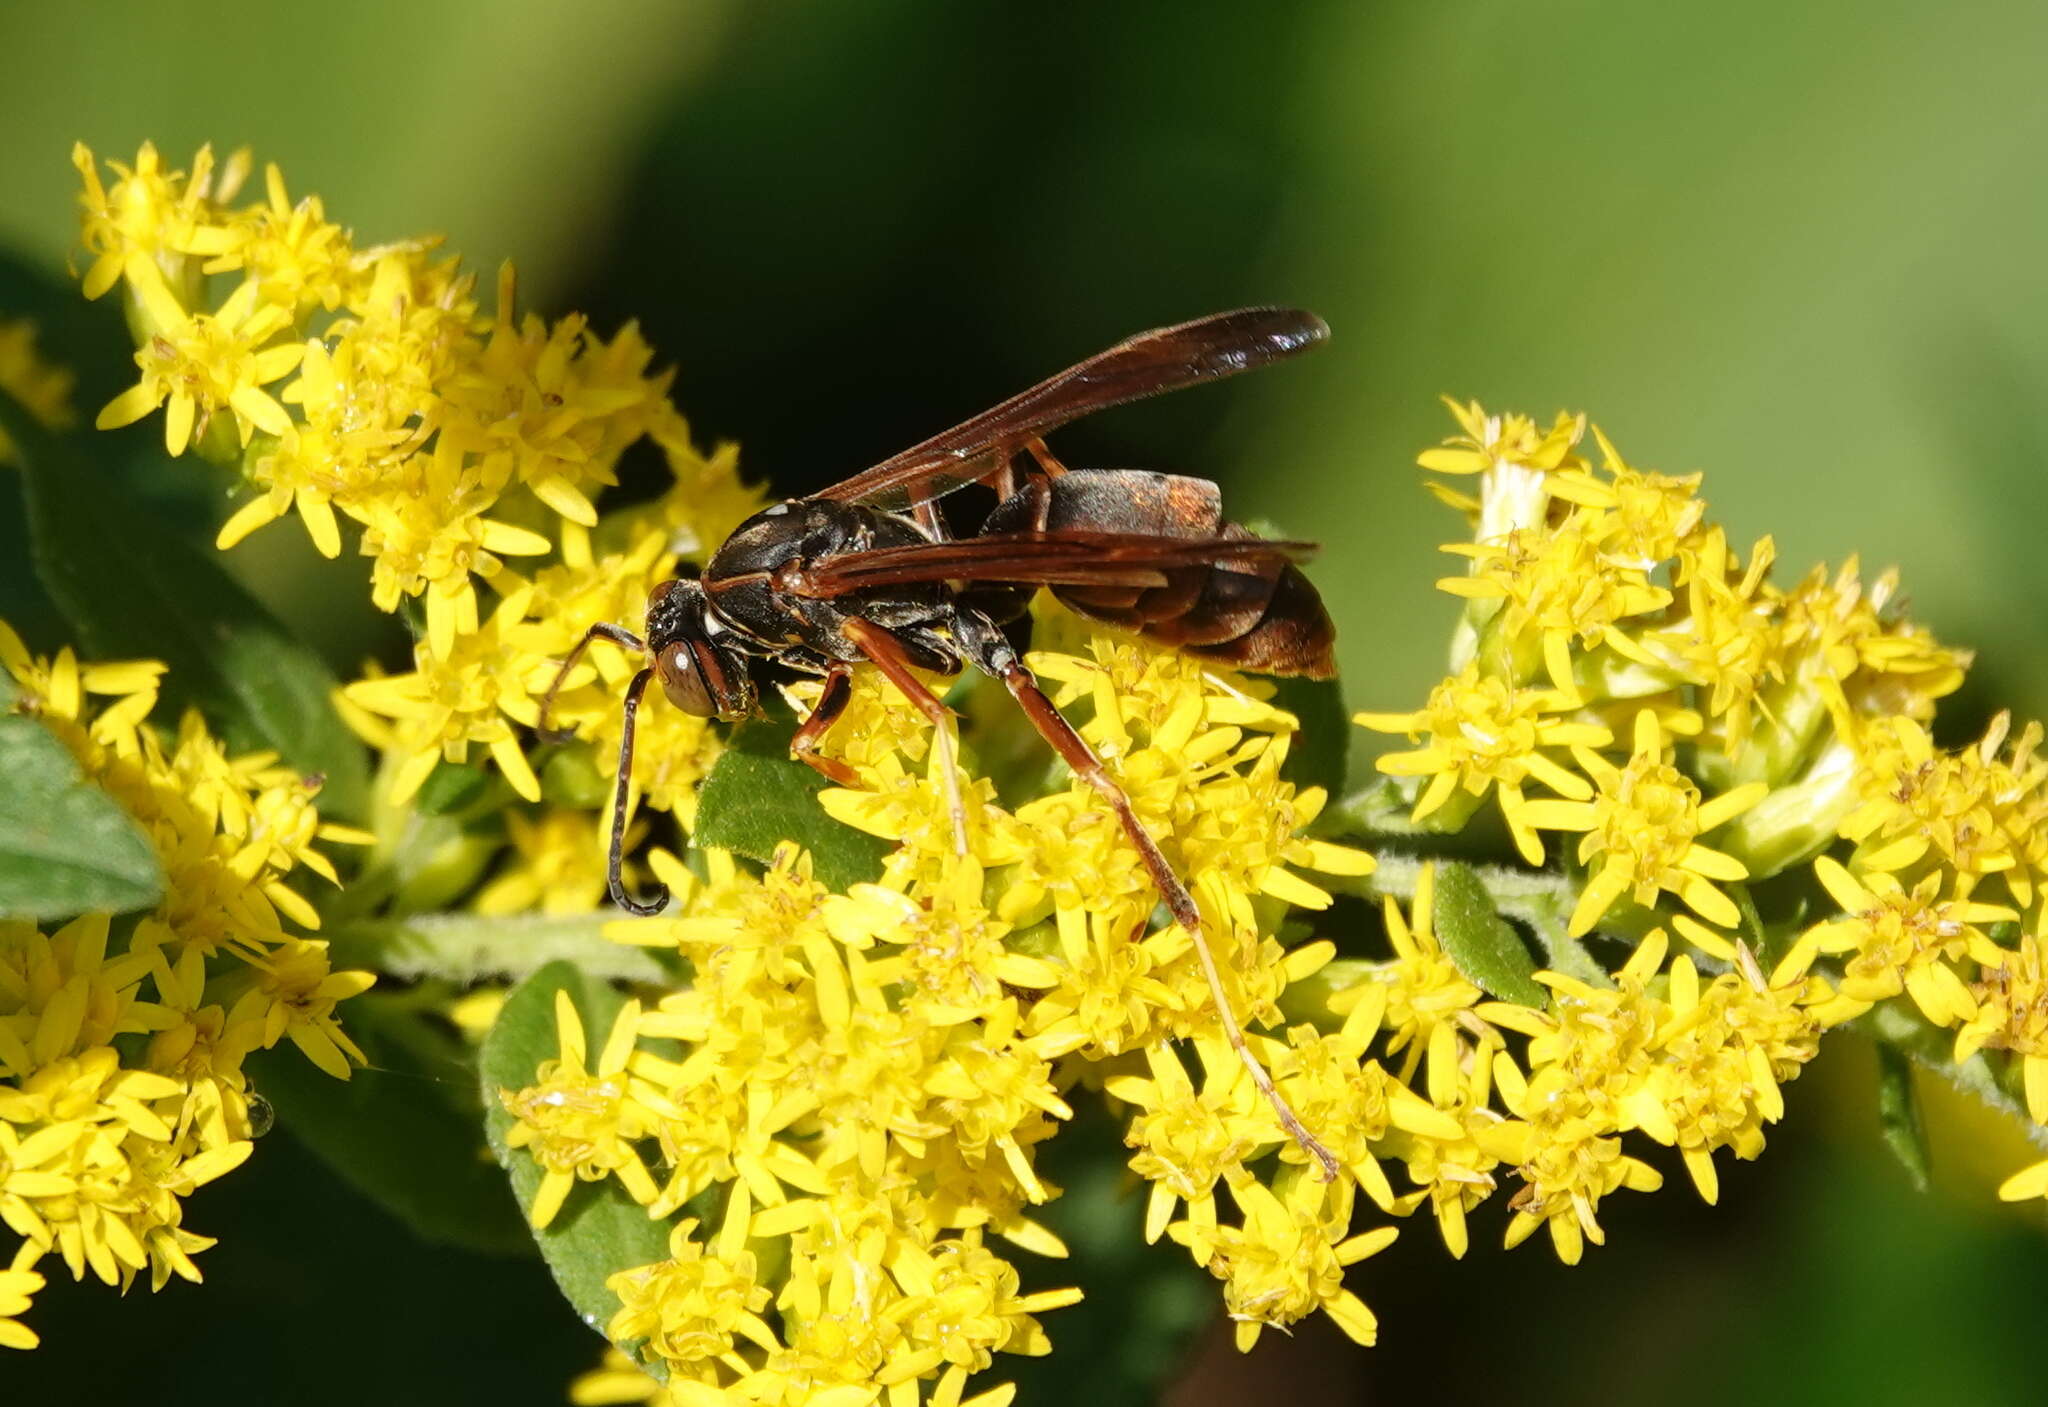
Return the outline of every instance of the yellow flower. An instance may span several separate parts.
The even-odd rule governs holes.
[[[1132,1121],[1125,1142],[1139,1151],[1129,1160],[1132,1170],[1152,1183],[1145,1221],[1146,1241],[1156,1241],[1166,1229],[1178,1202],[1187,1202],[1193,1223],[1214,1227],[1217,1217],[1214,1192],[1218,1181],[1240,1182],[1250,1179],[1243,1163],[1257,1152],[1282,1138],[1268,1106],[1250,1086],[1234,1053],[1223,1042],[1198,1044],[1206,1077],[1199,1092],[1170,1048],[1160,1043],[1144,1051],[1152,1077],[1114,1076],[1105,1084],[1110,1094],[1142,1110]]]
[[[246,282],[214,313],[187,314],[153,265],[146,265],[133,285],[151,331],[148,343],[134,356],[142,379],[99,411],[95,427],[105,430],[131,424],[168,402],[164,441],[170,454],[181,455],[197,434],[204,434],[212,415],[224,410],[233,412],[239,445],[246,446],[254,429],[279,437],[289,432],[292,423],[281,405],[262,387],[293,371],[305,353],[303,344],[275,340],[290,327],[289,316],[275,306],[259,302],[255,285]]]
[[[653,1119],[630,1090],[625,1071],[636,1040],[641,1007],[631,1000],[620,1011],[593,1070],[587,1067],[587,1049],[581,1020],[565,990],[556,994],[555,1011],[560,1042],[558,1059],[540,1065],[536,1084],[517,1091],[499,1090],[500,1101],[517,1121],[506,1139],[511,1148],[527,1148],[545,1172],[528,1217],[537,1230],[551,1223],[574,1183],[613,1177],[642,1205],[655,1201],[658,1190],[632,1145],[648,1134]]]
[[[342,501],[341,508],[363,526],[362,552],[373,557],[372,598],[381,609],[395,610],[405,597],[425,595],[427,642],[436,655],[446,659],[458,647],[457,637],[478,629],[477,604],[472,577],[496,578],[506,556],[538,556],[550,550],[547,539],[534,531],[484,515],[496,507],[497,493],[479,487],[466,463],[449,447],[411,455],[374,494]]]
[[[1377,1318],[1343,1283],[1345,1269],[1389,1246],[1399,1233],[1391,1226],[1344,1238],[1349,1211],[1331,1218],[1318,1206],[1326,1194],[1311,1178],[1295,1181],[1292,1195],[1285,1201],[1260,1182],[1246,1181],[1230,1189],[1245,1218],[1241,1226],[1181,1222],[1170,1230],[1225,1286],[1225,1306],[1235,1323],[1238,1350],[1249,1351],[1267,1325],[1285,1327],[1320,1309],[1357,1344],[1371,1346],[1377,1339]]]
[[[1575,514],[1559,527],[1516,528],[1496,539],[1446,545],[1444,551],[1471,558],[1470,576],[1440,579],[1438,588],[1498,612],[1488,627],[1498,633],[1495,649],[1516,678],[1528,677],[1539,666],[1547,671],[1552,686],[1567,697],[1579,697],[1572,651],[1604,644],[1625,657],[1642,657],[1643,651],[1621,628],[1621,624],[1660,610],[1672,600],[1670,590],[1651,582],[1643,568],[1615,560],[1602,550],[1597,517]]]
[[[474,908],[480,914],[503,915],[534,911],[552,915],[587,913],[598,907],[606,891],[605,847],[608,822],[594,813],[556,807],[533,814],[517,810],[505,813],[506,836],[513,853],[504,870],[475,897]]]
[[[1848,954],[1838,998],[1820,1010],[1828,1025],[1852,1018],[1878,1002],[1906,991],[1927,1020],[1942,1028],[1966,1022],[1977,1014],[1976,999],[1951,964],[1973,949],[1984,951],[1992,946],[1979,925],[2013,920],[2018,916],[2008,908],[1959,899],[1941,900],[1942,875],[1931,872],[1909,891],[1891,874],[1879,872],[1856,876],[1829,856],[1815,860],[1814,873],[1842,910],[1842,917],[1815,924],[1800,936],[1772,976],[1774,986],[1804,975],[1817,956]]]
[[[1371,1024],[1391,1032],[1385,1048],[1391,1053],[1406,1053],[1398,1078],[1407,1085],[1427,1053],[1433,1062],[1440,1062],[1445,1050],[1433,1044],[1435,1032],[1483,999],[1481,991],[1444,952],[1434,932],[1434,867],[1426,863],[1420,868],[1407,916],[1390,896],[1382,900],[1383,916],[1394,957],[1390,962],[1368,966],[1364,981],[1332,997],[1332,1009],[1348,1016],[1362,1006],[1376,1012]],[[1433,1089],[1454,1075],[1452,1070],[1432,1068],[1429,1078]]]
[[[1522,1123],[1502,1132],[1506,1153],[1524,1184],[1509,1204],[1515,1213],[1505,1243],[1516,1246],[1539,1226],[1547,1226],[1560,1261],[1577,1264],[1585,1242],[1605,1244],[1596,1214],[1601,1200],[1619,1189],[1656,1190],[1662,1178],[1646,1164],[1625,1154],[1618,1133],[1631,1125],[1624,1112],[1654,1063],[1653,1043],[1664,1006],[1644,990],[1668,950],[1661,930],[1651,933],[1617,975],[1618,988],[1599,988],[1550,972],[1539,976],[1555,993],[1550,1014],[1495,1004],[1485,1014],[1530,1035],[1526,1080],[1506,1057],[1494,1062],[1505,1105]]]
[[[1406,732],[1412,741],[1427,732],[1430,742],[1419,750],[1382,755],[1375,764],[1380,771],[1396,777],[1428,777],[1429,783],[1416,800],[1412,818],[1419,822],[1437,812],[1461,790],[1473,806],[1497,785],[1501,811],[1525,861],[1542,864],[1543,845],[1526,820],[1523,783],[1532,777],[1563,797],[1582,801],[1592,797],[1591,785],[1544,750],[1578,747],[1603,748],[1613,740],[1605,726],[1547,715],[1571,712],[1578,704],[1571,696],[1551,690],[1519,689],[1499,678],[1482,676],[1476,662],[1468,662],[1463,670],[1433,688],[1427,707],[1414,713],[1359,713],[1353,722],[1380,732]]]
[[[1760,801],[1770,788],[1761,783],[1746,784],[1705,802],[1697,785],[1674,766],[1656,712],[1646,709],[1636,713],[1633,756],[1620,768],[1585,747],[1574,749],[1580,764],[1598,787],[1590,801],[1538,801],[1524,808],[1529,826],[1584,832],[1577,854],[1581,863],[1599,862],[1582,889],[1567,926],[1571,935],[1586,933],[1624,895],[1647,908],[1661,891],[1673,893],[1706,922],[1726,929],[1739,923],[1739,911],[1713,882],[1743,880],[1749,872],[1741,862],[1696,840]],[[1732,956],[1728,941],[1688,915],[1679,914],[1670,921],[1681,934],[1718,957]]]
[[[606,1329],[613,1342],[645,1341],[649,1351],[683,1372],[706,1368],[735,1352],[737,1337],[771,1351],[781,1345],[775,1333],[758,1315],[772,1299],[770,1290],[758,1282],[756,1258],[745,1249],[750,1203],[743,1184],[736,1192],[715,1252],[692,1237],[698,1223],[691,1217],[677,1223],[669,1236],[670,1260],[618,1272],[606,1280],[623,1304]]]
[[[438,655],[430,639],[416,644],[414,673],[362,680],[345,687],[342,696],[361,709],[396,720],[403,758],[389,795],[394,805],[412,798],[440,761],[466,762],[471,742],[483,743],[509,783],[528,801],[540,800],[540,786],[514,732],[513,723],[531,726],[539,720],[538,693],[545,687],[546,663],[513,643],[516,626],[525,615],[532,588],[522,585],[501,601],[487,622],[451,630],[452,650]]]
[[[1860,868],[1894,871],[1917,869],[1930,857],[1955,876],[1955,892],[1968,896],[1987,878],[2001,877],[2022,906],[2032,899],[2033,883],[2022,850],[2034,830],[2029,803],[2037,804],[2041,775],[2030,759],[2040,733],[2037,726],[2026,731],[2016,752],[2017,769],[1997,756],[2010,721],[2002,715],[1978,746],[1938,753],[1922,722],[1894,715],[1855,729],[1851,737],[1858,764],[1853,783],[1860,803],[1840,822],[1840,834],[1857,843]]]
[[[1710,1155],[1720,1147],[1731,1147],[1738,1158],[1752,1159],[1764,1149],[1763,1124],[1783,1117],[1784,1103],[1780,1088],[1817,1052],[1821,1028],[1806,1002],[1805,984],[1770,987],[1745,948],[1734,972],[1720,974],[1704,985],[1691,959],[1681,954],[1669,967],[1668,1004],[1653,1041],[1654,1062],[1645,1081],[1624,1100],[1628,1121],[1664,1144],[1678,1146],[1702,1199],[1712,1204],[1718,1197],[1718,1178]]]
[[[1769,537],[1758,543],[1746,568],[1730,560],[1724,531],[1717,526],[1706,532],[1692,548],[1685,584],[1684,613],[1665,627],[1645,632],[1642,643],[1678,677],[1707,690],[1706,715],[1721,720],[1721,742],[1731,760],[1739,757],[1750,737],[1757,697],[1771,682],[1782,679],[1785,668],[1781,634],[1772,610],[1776,602],[1764,579],[1775,553]]]
[[[36,350],[36,324],[25,319],[0,319],[0,392],[4,392],[40,423],[53,429],[66,427],[73,419],[70,400],[75,378],[70,370],[45,363]],[[0,465],[13,459],[14,448],[4,431],[0,429]]]
[[[0,1270],[0,1347],[22,1350],[34,1349],[40,1340],[35,1332],[19,1322],[16,1317],[30,1308],[33,1295],[45,1287],[45,1277],[26,1268]]]
[[[1477,401],[1462,405],[1448,397],[1444,400],[1464,433],[1420,454],[1417,462],[1425,469],[1443,473],[1481,475],[1479,500],[1431,485],[1445,500],[1473,515],[1478,540],[1493,540],[1517,528],[1540,525],[1545,519],[1549,501],[1567,474],[1584,469],[1585,461],[1574,451],[1587,426],[1584,417],[1559,414],[1547,432],[1523,415],[1487,415]]]
[[[288,1036],[315,1066],[337,1079],[349,1079],[349,1061],[366,1064],[366,1057],[344,1033],[335,1016],[336,1004],[371,988],[376,978],[368,971],[331,972],[325,943],[297,939],[250,962],[247,988],[231,1005],[228,1020],[231,1027],[246,1022],[263,1029],[262,1047]]]
[[[1405,1211],[1379,1164],[1390,1135],[1404,1133],[1452,1143],[1463,1138],[1463,1124],[1417,1095],[1409,1086],[1389,1074],[1378,1061],[1362,1058],[1377,1032],[1385,1006],[1385,987],[1372,983],[1361,989],[1337,1033],[1322,1036],[1305,1025],[1289,1029],[1294,1059],[1279,1079],[1284,1093],[1308,1126],[1321,1131],[1325,1142],[1358,1185],[1384,1211]]]
[[[360,281],[360,271],[347,231],[325,220],[323,205],[317,195],[290,202],[280,169],[273,163],[265,166],[265,200],[230,216],[224,231],[212,238],[226,247],[205,262],[202,271],[210,275],[242,270],[262,301],[280,306],[295,316],[316,307],[337,308]],[[246,164],[247,153],[237,153],[237,159]]]
[[[182,267],[184,255],[211,256],[228,247],[232,237],[209,220],[214,160],[210,146],[202,147],[195,157],[191,174],[164,170],[154,145],[144,142],[132,167],[118,162],[107,163],[118,176],[110,189],[102,183],[94,155],[82,142],[73,147],[72,160],[82,179],[82,244],[94,260],[82,278],[85,297],[100,298],[124,273],[133,278],[145,267]]]
[[[2029,1114],[2037,1124],[2048,1124],[2048,968],[2040,936],[2029,932],[2019,937],[2017,951],[2002,950],[1987,943],[1972,946],[1971,954],[1981,966],[1981,976],[1973,991],[1978,1011],[1958,1030],[1954,1058],[1960,1064],[1985,1046],[2008,1050],[2022,1062],[2022,1083]]]

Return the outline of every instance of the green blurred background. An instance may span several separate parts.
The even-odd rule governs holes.
[[[0,11],[0,243],[57,269],[73,238],[72,141],[121,157],[149,137],[180,163],[200,141],[252,145],[367,240],[439,229],[482,270],[516,256],[531,306],[641,323],[679,372],[677,397],[702,438],[739,438],[751,473],[794,491],[840,476],[1131,330],[1245,302],[1299,302],[1326,316],[1337,337],[1318,357],[1247,381],[1105,416],[1063,437],[1070,462],[1184,467],[1224,479],[1237,511],[1319,539],[1354,705],[1412,707],[1435,674],[1452,605],[1430,589],[1455,523],[1417,489],[1413,454],[1447,432],[1440,392],[1538,413],[1587,408],[1639,466],[1709,472],[1706,489],[1737,540],[1774,533],[1785,575],[1852,552],[1902,568],[1915,612],[1982,654],[1957,729],[2001,706],[2048,713],[2038,520],[2048,436],[2037,407],[2048,373],[2047,8],[2036,5],[1240,4],[979,6],[900,0],[853,5],[636,1],[211,5],[122,2]],[[1453,1266],[1421,1222],[1354,1278],[1383,1321],[1380,1348],[1354,1354],[1318,1324],[1234,1363],[1212,1333],[1174,1402],[1251,1403],[1285,1390],[1324,1401],[2035,1402],[2048,1260],[2038,1217],[1998,1209],[1989,1188],[2027,1155],[1973,1112],[1933,1098],[1938,1189],[1918,1196],[1880,1146],[1870,1113],[1870,1052],[1842,1039],[1799,1084],[1765,1161],[1724,1174],[1723,1206],[1707,1212],[1683,1185],[1610,1203],[1610,1247],[1566,1271],[1539,1245],[1499,1253],[1496,1215],[1467,1263]],[[241,1173],[196,1198],[190,1222],[220,1236],[205,1286],[130,1297],[54,1284],[34,1313],[46,1347],[0,1361],[0,1383],[35,1401],[554,1402],[596,1349],[534,1265],[427,1248],[337,1183],[283,1132]],[[283,528],[237,550],[237,569],[344,665],[396,641],[362,612],[354,562],[321,569]],[[1108,1369],[1059,1386],[1075,1402],[1137,1399]]]

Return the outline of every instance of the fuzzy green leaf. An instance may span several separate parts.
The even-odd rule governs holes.
[[[91,911],[123,912],[153,904],[162,893],[163,874],[149,841],[116,802],[85,779],[69,750],[36,719],[26,716],[0,716],[0,918],[53,919]]]
[[[790,758],[788,750],[793,724],[772,718],[748,723],[736,729],[702,788],[693,840],[699,846],[728,849],[765,863],[781,841],[795,840],[811,854],[814,876],[830,889],[843,890],[850,884],[877,879],[890,843],[832,820],[815,799],[827,782],[811,768]]]
[[[456,1034],[421,1008],[416,994],[369,992],[341,1005],[342,1026],[363,1050],[370,1064],[342,1082],[320,1071],[287,1043],[250,1057],[249,1069],[257,1089],[275,1105],[279,1125],[330,1165],[351,1185],[431,1242],[494,1254],[530,1254],[531,1242],[502,1177],[482,1154],[478,1089],[472,1053]]]
[[[669,975],[647,948],[613,942],[603,936],[603,926],[617,917],[616,913],[564,916],[532,914],[493,916],[458,912],[350,922],[326,931],[336,967],[361,966],[404,981],[439,978],[465,985],[494,979],[521,978],[552,962],[569,962],[590,978],[641,982],[663,982]]]
[[[544,1174],[528,1151],[509,1147],[506,1140],[514,1122],[499,1093],[533,1085],[539,1064],[560,1056],[554,1009],[556,992],[567,991],[578,1009],[592,1051],[602,1046],[624,999],[602,982],[588,978],[567,962],[553,962],[540,969],[514,989],[484,1043],[479,1064],[488,1135],[492,1149],[509,1174],[520,1207],[531,1208]],[[619,1271],[667,1259],[668,1222],[651,1219],[613,1179],[578,1183],[548,1227],[531,1233],[561,1290],[586,1324],[601,1334],[620,1302],[604,1281]]]
[[[1535,965],[1517,930],[1499,914],[1483,881],[1470,865],[1446,860],[1436,865],[1433,916],[1436,934],[1444,950],[1461,972],[1490,996],[1532,1007],[1543,1007],[1549,998],[1545,989],[1533,980]]]
[[[23,470],[35,571],[86,650],[102,658],[151,658],[168,665],[159,719],[173,727],[186,705],[197,705],[236,748],[273,748],[301,772],[325,777],[321,809],[336,816],[360,817],[367,797],[367,752],[342,721],[330,700],[338,682],[317,655],[294,637],[209,556],[161,529],[73,447],[47,432],[10,399],[0,394],[0,423],[14,441]]]
[[[1884,1142],[1897,1158],[1916,1189],[1925,1192],[1930,1185],[1931,1159],[1919,1108],[1911,1058],[1905,1052],[1889,1044],[1880,1043],[1875,1046],[1879,1072],[1877,1113]]]

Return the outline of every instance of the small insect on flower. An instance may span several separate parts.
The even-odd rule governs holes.
[[[1136,470],[1067,470],[1044,445],[1044,434],[1100,409],[1235,374],[1312,348],[1328,338],[1327,325],[1307,311],[1256,307],[1139,334],[815,496],[776,503],[739,526],[711,559],[700,580],[667,580],[650,596],[646,641],[611,623],[594,624],[556,674],[558,688],[591,640],[602,638],[653,658],[628,684],[609,860],[611,897],[634,914],[658,912],[667,893],[635,901],[620,881],[635,716],[647,684],[657,676],[673,705],[695,716],[739,720],[756,707],[750,659],[762,658],[825,678],[814,709],[792,737],[791,753],[842,786],[857,782],[849,768],[817,751],[822,737],[849,704],[853,665],[871,662],[932,724],[958,852],[969,853],[948,710],[913,671],[955,675],[968,663],[1004,684],[1041,735],[1114,812],[1172,916],[1195,944],[1224,1029],[1284,1128],[1335,1177],[1338,1163],[1301,1125],[1245,1041],[1228,1002],[1195,900],[1102,762],[1046,696],[1001,627],[1019,618],[1040,586],[1080,613],[1236,667],[1274,674],[1330,677],[1334,629],[1314,588],[1295,565],[1314,550],[1310,543],[1266,540],[1223,518],[1218,487],[1205,479]],[[971,483],[992,486],[998,502],[972,534],[953,536],[936,500]]]

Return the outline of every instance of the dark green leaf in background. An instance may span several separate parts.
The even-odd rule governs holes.
[[[567,990],[579,1011],[593,1060],[605,1041],[624,999],[602,981],[589,979],[568,962],[552,962],[514,988],[482,1048],[480,1063],[481,1088],[490,1146],[509,1175],[521,1209],[531,1207],[544,1173],[528,1153],[505,1142],[514,1122],[500,1100],[500,1090],[516,1090],[534,1084],[540,1063],[559,1058],[559,1041],[554,1011],[556,992]],[[620,1303],[604,1281],[619,1271],[667,1259],[668,1222],[651,1219],[613,1179],[595,1183],[579,1182],[548,1228],[531,1233],[560,1288],[584,1321],[600,1334]]]
[[[234,747],[273,747],[294,767],[325,778],[321,809],[334,816],[360,817],[368,794],[365,748],[347,729],[330,701],[337,682],[326,666],[205,554],[157,526],[74,448],[46,431],[10,399],[0,394],[0,423],[15,442],[21,460],[36,571],[48,593],[76,631],[81,650],[102,658],[152,658],[168,665],[159,720],[173,728],[183,707],[196,703]]]
[[[35,354],[47,366],[64,369],[76,377],[70,401],[81,422],[114,395],[133,372],[132,347],[115,297],[91,304],[79,296],[76,285],[5,251],[0,251],[0,323],[23,318],[33,326]],[[31,641],[32,648],[47,649],[64,631],[55,611],[33,577],[24,516],[0,506],[0,615]],[[12,502],[11,464],[0,464],[0,504]]]
[[[1128,1173],[1120,1123],[1094,1101],[1086,1101],[1056,1139],[1040,1146],[1040,1172],[1064,1194],[1033,1215],[1055,1231],[1071,1251],[1066,1261],[1017,1256],[1028,1290],[1078,1284],[1086,1291],[1081,1303],[1045,1314],[1041,1320],[1054,1351],[1041,1359],[998,1355],[988,1370],[988,1381],[1016,1380],[1019,1402],[1056,1404],[1060,1407],[1115,1407],[1153,1401],[1183,1365],[1198,1330],[1218,1317],[1220,1301],[1216,1281],[1170,1241],[1147,1245],[1143,1237],[1145,1189]]]
[[[437,816],[461,810],[481,797],[491,777],[481,768],[473,764],[451,763],[443,759],[435,767],[415,795],[413,805],[422,815]]]
[[[1897,1158],[1915,1188],[1923,1193],[1930,1187],[1931,1159],[1921,1118],[1911,1057],[1895,1046],[1881,1042],[1875,1045],[1879,1071],[1877,1114],[1884,1141]]]
[[[1344,791],[1352,726],[1344,705],[1340,681],[1281,677],[1271,703],[1294,714],[1301,726],[1293,736],[1282,774],[1285,779],[1301,787],[1323,787],[1334,801]]]
[[[279,1126],[309,1147],[352,1185],[431,1243],[497,1254],[527,1254],[532,1246],[523,1221],[485,1147],[472,1053],[453,1029],[422,1007],[418,994],[370,992],[341,1005],[342,1026],[368,1056],[368,1065],[343,1082],[318,1070],[288,1043],[250,1057],[249,1068],[256,1089],[274,1104]]]
[[[834,891],[878,877],[890,843],[832,820],[815,799],[827,783],[815,770],[790,758],[788,749],[793,724],[780,718],[751,721],[736,729],[702,789],[693,841],[700,846],[728,849],[762,862],[768,860],[781,842],[794,839],[812,855],[814,877]]]
[[[1538,1008],[1547,1004],[1548,992],[1533,980],[1534,962],[1514,926],[1498,915],[1494,902],[1474,868],[1458,861],[1439,862],[1436,870],[1433,918],[1438,941],[1460,971],[1490,996]]]
[[[110,797],[84,779],[75,759],[57,738],[32,716],[0,716],[0,917],[42,919],[66,917],[88,911],[121,912],[149,905],[161,895],[163,878],[155,853],[136,825]]]

